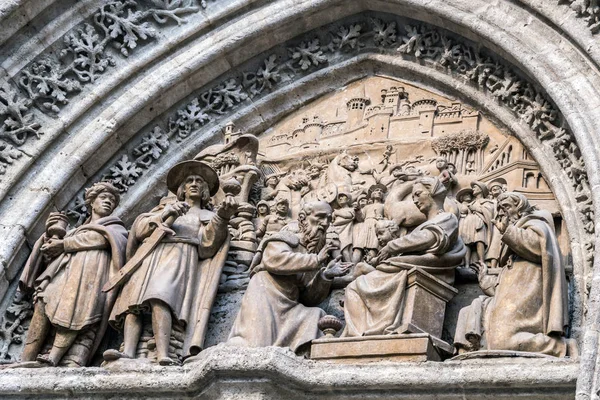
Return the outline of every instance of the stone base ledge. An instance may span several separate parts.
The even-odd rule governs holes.
[[[162,367],[145,364],[135,365],[128,363],[105,368],[45,368],[29,369],[21,368],[0,370],[0,399],[63,398],[104,399],[150,398],[171,399],[189,398],[216,399],[336,399],[345,398],[394,399],[487,399],[492,398],[521,399],[573,399],[579,367],[577,362],[555,359],[512,358],[441,362],[383,362],[369,365],[339,364],[304,359],[293,354],[290,350],[272,347],[251,349],[216,346],[207,350],[181,367]]]

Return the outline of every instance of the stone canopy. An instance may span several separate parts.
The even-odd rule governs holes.
[[[220,166],[219,175],[229,178],[226,160],[217,159],[222,147],[240,148],[240,157],[246,154],[243,188],[251,195],[252,179],[294,169],[296,159],[328,162],[345,147],[361,157],[359,169],[367,168],[369,152],[379,161],[388,143],[403,144],[405,153],[387,157],[400,162],[417,153],[429,160],[441,155],[456,163],[462,176],[472,173],[487,182],[510,175],[533,203],[552,213],[569,280],[569,337],[576,339],[580,355],[577,360],[552,358],[492,358],[411,364],[390,361],[362,366],[303,359],[286,349],[272,347],[237,350],[222,346],[233,323],[231,304],[238,308],[243,292],[222,281],[208,325],[207,347],[195,362],[178,367],[96,367],[34,370],[10,369],[0,370],[0,393],[7,398],[106,397],[306,398],[360,397],[389,398],[562,398],[597,399],[600,293],[595,205],[600,204],[600,136],[600,50],[597,37],[598,11],[586,2],[568,1],[499,0],[493,3],[477,0],[352,0],[261,1],[247,0],[140,0],[126,1],[13,0],[0,4],[0,231],[1,358],[13,362],[25,322],[31,315],[31,305],[14,299],[22,269],[52,212],[64,211],[74,227],[85,222],[84,189],[101,180],[112,180],[122,199],[115,213],[130,228],[137,216],[152,209],[166,193],[166,173],[177,163],[195,158]],[[473,131],[473,153],[451,147],[464,131]],[[233,238],[231,248],[241,260],[245,249]],[[364,147],[350,144],[367,135],[375,135]],[[462,303],[445,310],[455,318]],[[385,107],[388,100],[397,101],[392,112]],[[437,137],[456,134],[452,142]]]

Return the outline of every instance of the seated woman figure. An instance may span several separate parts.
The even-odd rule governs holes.
[[[415,267],[431,274],[449,284],[454,283],[454,268],[460,264],[466,251],[458,233],[458,220],[455,215],[444,211],[444,202],[446,195],[446,187],[436,178],[426,177],[415,181],[412,193],[413,201],[419,210],[427,217],[427,221],[418,226],[409,234],[389,241],[370,262],[376,269],[359,277],[346,288],[345,299],[345,312],[346,326],[342,336],[356,336],[392,334],[400,327],[404,294],[406,290],[407,272]]]

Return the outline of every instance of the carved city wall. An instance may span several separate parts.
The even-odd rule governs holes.
[[[570,336],[577,338],[582,353],[578,395],[589,399],[597,341],[594,325],[597,316],[593,272],[596,168],[595,103],[596,74],[585,73],[588,64],[596,65],[594,9],[574,2],[550,6],[522,3],[496,5],[499,9],[481,8],[477,20],[496,21],[498,11],[528,23],[519,28],[479,26],[469,19],[474,5],[457,3],[423,5],[406,2],[354,3],[274,4],[210,2],[94,3],[32,8],[30,26],[21,29],[27,18],[13,16],[4,29],[13,35],[3,48],[17,52],[3,63],[2,110],[2,212],[5,317],[1,355],[7,360],[16,353],[32,310],[28,302],[14,296],[17,278],[30,247],[44,230],[49,211],[65,211],[74,227],[84,222],[83,187],[110,178],[124,198],[118,212],[129,227],[137,215],[151,209],[165,193],[163,176],[174,163],[199,155],[207,146],[239,137],[237,129],[260,138],[258,159],[249,163],[242,150],[237,160],[206,153],[201,157],[223,176],[240,165],[254,165],[261,177],[309,168],[309,164],[289,161],[302,157],[325,168],[342,148],[367,136],[371,139],[348,149],[348,154],[359,157],[359,170],[372,170],[364,185],[375,183],[393,164],[406,162],[426,175],[437,175],[432,158],[440,156],[455,165],[459,183],[453,194],[476,178],[488,183],[500,177],[510,182],[509,190],[525,193],[532,202],[553,214],[570,281]],[[241,239],[252,235],[243,217],[231,226],[232,247],[224,268],[207,338],[210,345],[225,341],[247,282],[248,250]],[[474,299],[476,284],[464,284],[461,304],[448,307],[449,316]],[[327,312],[341,316],[337,297],[329,301],[338,311],[323,305]],[[61,13],[68,24],[45,24]],[[305,24],[287,24],[299,15],[308,15]],[[291,219],[296,217],[300,203],[291,201]],[[249,184],[247,196],[257,198],[257,188]],[[569,372],[557,380],[573,385]],[[46,27],[37,35],[30,33],[36,25]],[[237,18],[252,28],[239,29]],[[319,98],[339,89],[341,94]]]

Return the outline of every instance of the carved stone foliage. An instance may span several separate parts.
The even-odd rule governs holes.
[[[33,306],[31,300],[25,296],[21,292],[17,292],[12,304],[8,307],[0,323],[0,364],[11,363],[18,361],[18,355],[25,340],[25,334],[31,318],[33,314]]]
[[[156,39],[161,26],[171,23],[181,24],[185,22],[185,16],[200,9],[195,0],[114,0],[106,3],[87,21],[70,30],[62,39],[62,44],[52,51],[37,58],[14,78],[14,83],[7,81],[0,81],[0,175],[5,173],[6,169],[14,160],[22,155],[21,147],[31,136],[38,137],[43,132],[32,108],[32,105],[54,118],[85,86],[95,84],[101,75],[117,65],[116,57],[127,57],[148,41]],[[199,6],[205,8],[207,3],[203,0]]]
[[[41,133],[40,126],[36,121],[31,110],[32,101],[22,97],[16,89],[7,82],[0,82],[0,175],[5,174],[6,168],[22,155],[22,151],[18,147],[24,144],[30,136],[38,137]]]
[[[185,15],[200,10],[193,0],[151,0],[143,3],[133,0],[115,0],[105,4],[95,13],[91,20],[71,30],[63,39],[63,47],[57,52],[58,56],[45,55],[35,61],[24,70],[18,79],[20,86],[25,89],[28,97],[44,112],[59,113],[62,107],[87,84],[92,84],[105,72],[116,63],[110,48],[116,48],[122,56],[126,57],[145,42],[157,38],[159,26],[171,22],[181,24],[185,22]]]
[[[558,3],[561,4],[566,4],[575,12],[577,17],[584,19],[592,33],[595,34],[600,30],[600,8],[597,2],[593,0],[559,0]]]
[[[583,208],[590,202],[589,188],[580,151],[556,108],[547,97],[536,88],[535,84],[523,78],[519,72],[492,55],[465,42],[440,29],[422,24],[410,24],[387,16],[383,18],[367,18],[327,29],[323,32],[312,32],[280,49],[272,49],[274,53],[261,61],[255,60],[242,67],[240,74],[233,74],[215,87],[203,91],[171,115],[165,129],[165,144],[174,138],[180,141],[195,133],[208,124],[218,122],[224,115],[246,104],[250,99],[275,89],[290,79],[296,79],[343,58],[376,48],[441,67],[461,75],[509,108],[524,121],[551,150],[560,161],[572,182]],[[144,164],[139,163],[133,154],[139,148],[135,145],[129,154],[121,155],[103,174],[117,180],[123,191],[134,184],[150,161],[158,159],[145,157]],[[582,211],[585,225],[589,222],[589,213]]]

